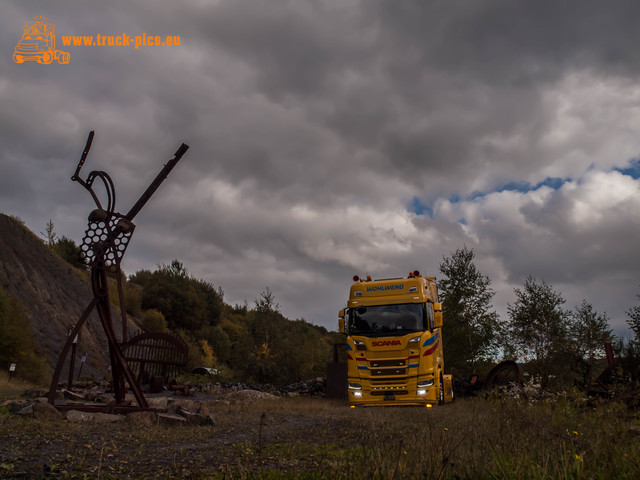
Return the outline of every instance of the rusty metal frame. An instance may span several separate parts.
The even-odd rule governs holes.
[[[88,190],[97,208],[90,213],[88,226],[81,247],[83,251],[85,263],[90,267],[93,298],[69,334],[60,354],[52,379],[48,395],[48,402],[62,410],[65,406],[55,404],[56,393],[63,365],[73,342],[95,307],[108,342],[115,399],[115,405],[106,407],[109,411],[133,409],[148,409],[148,404],[137,381],[129,367],[121,346],[127,343],[127,321],[122,284],[122,275],[120,264],[135,228],[133,220],[189,148],[184,142],[125,216],[115,211],[116,198],[114,185],[108,174],[102,171],[91,171],[85,181],[79,176],[92,144],[95,131],[91,131],[86,142],[81,158],[71,179]],[[122,342],[118,342],[113,326],[108,284],[108,271],[115,272],[118,293],[122,332],[121,336]],[[104,207],[93,187],[95,179],[100,180],[105,188],[107,199]],[[133,392],[138,407],[130,407],[125,401],[125,378]]]
[[[150,379],[154,376],[162,376],[164,382],[168,382],[171,376],[175,378],[181,369],[185,368],[187,364],[189,347],[183,340],[176,335],[162,332],[147,332],[139,331],[126,342],[121,345],[125,358],[136,377],[138,385],[142,385],[146,375]]]

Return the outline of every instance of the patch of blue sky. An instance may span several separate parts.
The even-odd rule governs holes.
[[[498,193],[506,191],[510,191],[522,193],[526,193],[537,190],[542,187],[549,187],[557,191],[563,184],[570,180],[569,178],[551,177],[547,177],[546,179],[534,185],[529,182],[518,181],[510,182],[490,191],[486,192],[476,191],[472,193],[469,199],[472,201],[484,197],[493,193]]]
[[[552,177],[548,177],[535,185],[528,182],[520,182],[518,181],[510,182],[490,191],[475,191],[466,198],[462,197],[456,193],[452,194],[448,199],[451,203],[458,203],[463,200],[468,201],[473,201],[491,194],[506,191],[511,191],[525,193],[537,190],[542,187],[548,187],[558,191],[566,182],[571,181],[571,178]],[[409,211],[418,215],[427,215],[433,219],[433,210],[417,197],[413,197],[412,201],[409,207]],[[625,168],[615,168],[614,170],[636,179],[640,179],[640,158],[631,159],[630,165]],[[466,224],[465,220],[461,218],[460,223]]]
[[[417,215],[427,215],[431,218],[433,218],[433,210],[419,199],[418,197],[414,196],[408,208],[409,212],[413,213]]]
[[[532,185],[528,182],[510,182],[495,189],[487,192],[475,191],[467,198],[463,198],[459,194],[455,193],[448,197],[448,201],[454,204],[458,203],[464,200],[471,201],[484,197],[492,193],[507,191],[514,191],[524,193],[539,189],[544,186],[550,187],[555,190],[559,189],[569,178],[549,177],[537,184]],[[433,210],[418,197],[414,195],[408,207],[409,212],[418,215],[427,215],[433,219]],[[460,223],[466,224],[463,218]]]
[[[631,160],[629,167],[625,168],[619,168],[613,169],[625,175],[631,177],[634,179],[640,179],[640,158],[636,158]]]
[[[544,180],[534,185],[533,185],[528,182],[511,182],[495,190],[496,192],[509,191],[514,191],[522,193],[527,193],[538,189],[545,186],[557,190],[566,182],[570,179],[567,178],[553,177],[548,177]]]

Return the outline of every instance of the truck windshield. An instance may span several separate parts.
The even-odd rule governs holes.
[[[425,315],[424,304],[398,304],[396,305],[368,306],[363,306],[355,308],[350,311],[350,329],[352,334],[395,335],[404,335],[408,333],[425,330]]]

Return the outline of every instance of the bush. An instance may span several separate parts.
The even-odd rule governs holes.
[[[3,371],[7,371],[12,363],[16,364],[15,376],[36,384],[44,384],[50,375],[50,371],[45,358],[33,336],[28,315],[18,300],[0,288],[0,367]]]

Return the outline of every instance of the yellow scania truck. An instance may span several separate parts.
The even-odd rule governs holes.
[[[400,405],[421,405],[430,406],[453,401],[453,376],[444,374],[442,327],[443,322],[441,305],[438,300],[437,286],[434,277],[422,276],[417,269],[404,278],[378,279],[353,277],[347,308],[339,311],[339,330],[347,336],[347,360],[348,396],[351,406]]]

